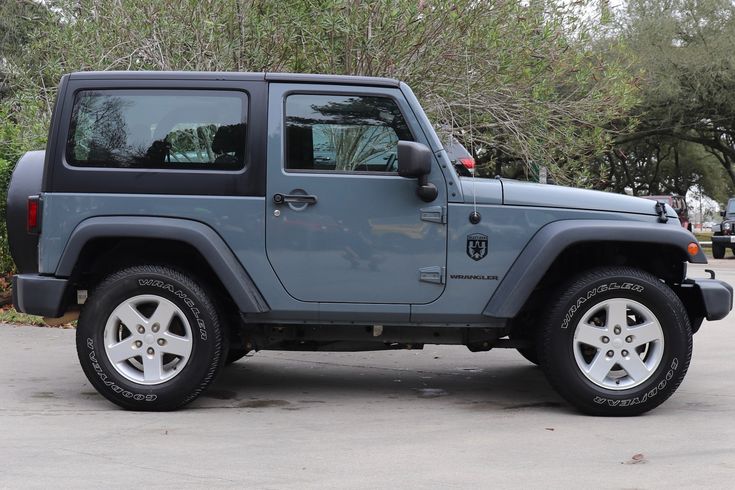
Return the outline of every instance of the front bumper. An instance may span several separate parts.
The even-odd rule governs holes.
[[[709,321],[714,321],[723,319],[729,314],[733,307],[733,287],[729,284],[719,280],[713,279],[687,279],[681,285],[681,297],[691,316],[701,318],[705,318]]]
[[[713,244],[730,247],[731,246],[735,247],[735,235],[715,235],[710,238]]]
[[[59,317],[63,315],[69,288],[69,280],[35,274],[20,274],[12,277],[12,294],[13,304],[16,310],[23,313],[47,317]]]

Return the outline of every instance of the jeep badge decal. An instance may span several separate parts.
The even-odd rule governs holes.
[[[478,261],[482,259],[487,255],[488,249],[488,239],[487,235],[481,234],[471,234],[467,236],[467,255],[474,260]]]

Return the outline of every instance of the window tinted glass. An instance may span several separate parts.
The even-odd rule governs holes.
[[[170,90],[134,90],[122,91],[99,91],[82,91],[76,95],[67,147],[67,160],[71,165],[105,167],[216,169],[240,169],[245,165],[247,98],[245,94],[237,92]]]
[[[396,103],[391,99],[383,97],[371,97],[328,95],[290,95],[286,101],[286,169],[297,170],[320,170],[340,172],[397,172],[397,144],[399,140],[414,140]]]

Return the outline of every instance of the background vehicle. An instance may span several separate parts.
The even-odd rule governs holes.
[[[680,222],[682,227],[686,228],[688,231],[692,231],[692,226],[689,220],[688,210],[688,206],[684,197],[679,195],[660,195],[658,196],[639,196],[643,198],[656,201],[664,202],[674,209]]]
[[[723,218],[722,222],[713,226],[712,247],[713,257],[719,259],[724,258],[725,250],[729,247],[735,255],[735,197],[728,200],[724,210],[719,213]]]
[[[504,347],[518,349],[527,359],[540,364],[552,385],[579,410],[596,415],[634,415],[656,407],[673,393],[685,375],[691,354],[692,336],[705,320],[721,320],[732,309],[732,287],[713,279],[686,279],[686,262],[707,263],[693,235],[679,226],[672,207],[614,194],[497,179],[460,178],[409,86],[392,79],[294,74],[105,72],[72,74],[62,78],[46,151],[28,153],[19,161],[9,189],[8,222],[11,249],[19,272],[13,279],[14,303],[19,311],[53,317],[80,310],[76,347],[84,373],[101,394],[124,408],[139,410],[172,410],[194,400],[228,363],[256,350],[332,350],[417,349],[426,344],[463,344],[474,352]]]
[[[462,177],[471,177],[475,172],[475,160],[469,151],[455,138],[450,138],[450,142],[446,143],[445,148],[448,157],[455,169],[458,175]]]

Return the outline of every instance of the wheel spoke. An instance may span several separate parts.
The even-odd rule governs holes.
[[[154,355],[150,356],[146,354],[142,354],[143,361],[144,379],[148,382],[158,381],[162,379],[163,374],[162,357],[157,351]]]
[[[617,299],[610,301],[607,307],[607,328],[611,329],[619,325],[623,329],[627,327],[627,302],[624,300]]]
[[[184,337],[172,334],[170,332],[166,332],[163,337],[166,341],[165,345],[161,347],[161,350],[166,353],[176,355],[185,359],[190,355],[192,342],[188,339]]]
[[[654,321],[649,321],[640,325],[628,328],[628,333],[633,336],[633,345],[636,347],[661,339],[661,332],[658,323]]]
[[[135,307],[132,303],[126,303],[115,310],[114,314],[133,334],[137,325],[144,325],[147,321]]]
[[[107,320],[103,334],[105,351],[108,360],[119,374],[131,382],[143,385],[156,385],[164,383],[177,376],[185,369],[191,356],[195,341],[190,324],[182,308],[173,300],[154,294],[140,294],[125,299],[113,310]],[[125,328],[130,331],[130,335],[126,335]]]
[[[628,390],[644,383],[652,377],[662,361],[665,339],[661,325],[655,313],[645,304],[630,298],[618,297],[603,300],[591,306],[577,323],[572,339],[573,355],[578,368],[588,380],[602,388],[612,390]],[[605,317],[604,327],[598,327],[599,319]],[[641,352],[645,352],[645,358],[641,358]]]
[[[614,364],[612,360],[608,359],[602,351],[599,351],[591,363],[587,372],[588,376],[596,381],[601,382],[606,378]]]
[[[117,343],[107,347],[108,357],[112,363],[119,363],[140,354],[139,350],[134,347],[134,341],[131,336]]]
[[[604,345],[601,339],[606,333],[607,329],[600,328],[584,323],[580,323],[575,332],[575,340],[579,342],[599,348],[603,348]]]
[[[156,308],[156,309],[149,319],[149,323],[153,324],[158,323],[163,331],[167,331],[176,313],[177,308],[172,303],[165,301],[161,301]]]
[[[635,381],[643,380],[651,373],[641,358],[637,353],[633,352],[628,358],[624,358],[618,362],[631,378]]]

